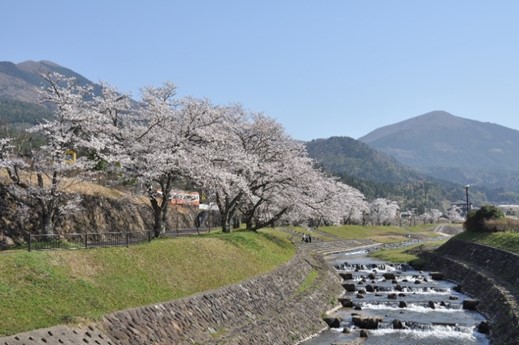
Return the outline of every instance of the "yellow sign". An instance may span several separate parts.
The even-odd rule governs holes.
[[[76,162],[76,151],[72,149],[69,149],[65,151],[65,161],[69,164],[75,164]]]

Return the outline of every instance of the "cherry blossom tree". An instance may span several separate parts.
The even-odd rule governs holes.
[[[148,88],[145,92],[143,110],[145,127],[137,125],[133,131],[138,134],[132,144],[128,146],[130,150],[129,160],[125,161],[125,166],[136,173],[137,177],[143,181],[154,213],[154,232],[156,237],[165,231],[170,201],[171,191],[176,184],[188,182],[197,185],[202,174],[198,171],[205,166],[207,157],[204,149],[212,139],[216,131],[215,127],[221,119],[219,109],[206,100],[187,98],[176,100],[170,98],[174,95],[174,88],[172,84],[167,84],[161,88]],[[150,129],[151,121],[158,124]]]
[[[71,184],[76,183],[82,172],[87,170],[93,163],[84,157],[75,157],[83,145],[82,128],[90,113],[87,99],[92,96],[92,90],[87,87],[78,87],[73,78],[62,78],[55,74],[48,74],[43,76],[49,85],[40,91],[41,102],[51,102],[56,108],[55,117],[29,129],[30,133],[37,133],[44,138],[45,142],[40,148],[31,147],[27,155],[23,157],[13,153],[11,144],[9,139],[2,140],[2,153],[0,157],[0,167],[6,171],[9,181],[6,189],[9,196],[17,203],[26,207],[34,214],[38,216],[40,233],[45,234],[53,234],[58,217],[76,209],[80,198],[66,191]]]
[[[462,215],[461,216],[462,212],[461,208],[455,205],[452,205],[447,211],[446,217],[453,223],[462,223],[466,220],[465,219]]]
[[[230,233],[233,219],[238,215],[242,217],[248,229],[253,230],[272,225],[288,213],[297,203],[295,199],[300,185],[299,178],[303,173],[302,168],[310,167],[309,160],[301,155],[305,151],[302,145],[293,140],[285,134],[281,126],[272,119],[261,114],[247,113],[238,105],[222,109],[225,114],[225,126],[221,130],[223,141],[216,140],[211,148],[211,167],[205,183],[206,188],[213,190],[222,220],[222,230]]]
[[[228,128],[224,131],[228,136],[225,142],[218,142],[218,146],[213,147],[212,175],[205,180],[210,183],[206,187],[214,191],[222,220],[222,230],[226,232],[231,231],[232,218],[239,214],[243,219],[248,229],[255,230],[281,222],[301,222],[313,219],[330,223],[340,223],[344,216],[358,205],[362,204],[364,197],[360,192],[329,177],[313,167],[313,161],[307,157],[304,146],[284,133],[282,126],[273,119],[261,114],[248,113],[238,106],[225,109],[228,113]]]
[[[370,218],[372,223],[376,225],[388,225],[396,223],[398,216],[399,207],[397,202],[393,201],[383,198],[378,198],[370,203]]]
[[[424,224],[428,223],[433,224],[438,223],[440,219],[440,218],[443,214],[442,212],[436,209],[427,208],[425,211],[421,216],[420,218],[422,219]]]
[[[116,91],[106,88],[106,92],[96,100],[96,113],[98,117],[95,122],[101,127],[92,147],[103,160],[121,167],[125,174],[129,177],[140,180],[145,187],[154,218],[154,236],[158,237],[166,231],[172,189],[180,184],[197,182],[197,171],[204,162],[203,148],[213,136],[215,124],[219,122],[220,117],[218,109],[205,99],[183,98],[176,98],[176,87],[173,83],[167,82],[159,87],[146,87],[142,93],[142,101],[131,109],[130,104]]]
[[[345,184],[340,183],[340,192],[335,198],[340,204],[340,213],[342,216],[342,223],[347,224],[361,224],[363,219],[363,214],[369,212],[369,204],[366,200],[364,195],[357,189]]]
[[[53,74],[48,80],[51,86],[45,93],[45,100],[55,105],[58,110],[58,119],[65,119],[71,123],[69,133],[73,133],[73,142],[67,143],[68,149],[85,150],[92,165],[102,160],[113,167],[118,166],[129,178],[138,179],[146,186],[146,194],[150,202],[154,217],[154,233],[156,237],[165,232],[171,191],[175,185],[196,179],[198,175],[196,171],[204,163],[203,146],[213,137],[215,132],[212,126],[218,122],[220,112],[209,101],[190,98],[176,99],[176,86],[168,82],[160,87],[148,87],[143,90],[142,101],[138,104],[132,104],[129,97],[106,85],[102,87],[100,94],[94,95],[90,86],[77,87],[72,80]],[[45,126],[38,130],[58,128],[60,126]]]
[[[197,179],[201,187],[214,196],[214,200],[220,214],[223,232],[230,232],[232,228],[232,222],[238,211],[238,207],[243,198],[250,195],[249,185],[246,177],[256,163],[252,160],[254,156],[250,155],[244,150],[240,134],[246,125],[247,117],[246,113],[239,105],[225,106],[218,109],[222,119],[214,130],[212,139],[201,153],[201,157],[205,157],[205,161],[197,171]]]
[[[260,114],[251,114],[251,120],[240,134],[242,148],[252,163],[247,166],[247,185],[249,192],[240,204],[240,209],[247,227],[250,231],[271,225],[282,218],[292,208],[301,186],[300,181],[301,177],[311,166],[311,161],[305,157],[306,152],[303,145],[286,135],[281,125],[271,118]]]
[[[298,179],[299,186],[297,193],[293,193],[295,204],[286,218],[291,223],[309,223],[317,227],[322,224],[331,225],[337,225],[342,223],[348,214],[361,213],[361,207],[367,207],[367,203],[364,200],[364,195],[357,190],[345,184],[340,182],[335,178],[327,175],[311,166],[307,166],[306,170]]]

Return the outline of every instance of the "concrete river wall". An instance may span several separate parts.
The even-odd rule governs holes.
[[[457,240],[450,240],[433,254],[427,254],[428,269],[440,271],[444,273],[446,277],[460,284],[461,290],[479,299],[477,309],[487,317],[492,327],[490,336],[492,344],[499,345],[519,345],[519,308],[517,302],[519,295],[519,256],[509,252],[474,243]]]

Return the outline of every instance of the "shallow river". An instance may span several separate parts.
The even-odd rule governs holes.
[[[462,302],[470,297],[456,291],[456,284],[443,280],[433,280],[428,272],[415,271],[409,266],[393,265],[367,257],[365,252],[338,254],[331,259],[331,263],[343,273],[351,272],[354,278],[343,281],[347,284],[355,284],[355,292],[346,292],[343,297],[350,298],[359,311],[352,308],[341,308],[335,313],[343,319],[339,328],[330,329],[303,343],[307,345],[342,344],[359,339],[360,328],[353,324],[352,314],[357,314],[362,317],[377,317],[381,319],[376,329],[367,330],[368,336],[364,344],[369,345],[388,345],[392,344],[407,345],[438,345],[442,344],[473,345],[489,344],[488,338],[477,330],[477,326],[485,319],[480,313],[462,309]],[[383,277],[385,273],[393,273],[397,279],[388,278]]]

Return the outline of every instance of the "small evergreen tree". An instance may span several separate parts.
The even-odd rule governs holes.
[[[495,206],[490,205],[486,205],[475,211],[470,211],[464,224],[464,228],[468,231],[480,232],[484,232],[491,231],[486,223],[488,220],[492,220],[504,218],[504,213]]]

